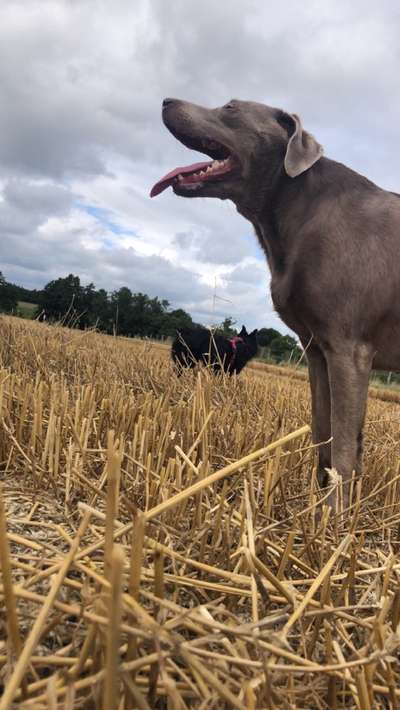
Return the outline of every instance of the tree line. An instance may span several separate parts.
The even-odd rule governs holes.
[[[79,276],[70,274],[66,277],[52,280],[41,290],[30,290],[8,282],[0,271],[0,311],[22,316],[28,315],[22,304],[32,304],[31,317],[82,329],[96,328],[102,332],[130,337],[146,337],[160,339],[174,336],[178,329],[200,327],[184,309],[173,309],[168,301],[139,292],[133,292],[125,286],[110,293],[103,289],[97,289],[93,283],[82,285]],[[261,328],[258,332],[258,340],[261,356],[274,362],[291,361],[296,362],[302,354],[295,339],[272,328]],[[223,322],[215,326],[216,331],[228,337],[232,337],[237,334],[236,323],[231,317],[227,317]]]
[[[0,274],[0,311],[21,315],[20,302],[35,304],[36,307],[32,314],[36,319],[60,323],[66,326],[83,329],[96,328],[103,332],[131,337],[163,338],[174,335],[177,329],[196,326],[189,314],[182,309],[171,309],[170,304],[166,299],[152,298],[140,292],[134,293],[126,286],[109,293],[103,289],[97,289],[93,283],[82,285],[79,276],[71,274],[64,278],[59,278],[51,281],[41,290],[30,290],[6,282],[4,276]]]

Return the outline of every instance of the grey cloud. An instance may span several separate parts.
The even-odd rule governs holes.
[[[253,261],[250,263],[240,264],[226,277],[226,281],[233,284],[233,288],[237,288],[238,284],[243,284],[245,285],[259,283],[265,284],[265,288],[267,288],[267,274],[266,263]]]
[[[310,2],[300,7],[294,0],[281,8],[240,0],[230,0],[229,5],[206,0],[199,6],[184,0],[129,3],[114,3],[111,15],[106,4],[90,2],[70,3],[55,0],[51,3],[32,0],[35,12],[27,13],[23,3],[4,2],[0,14],[0,84],[7,109],[0,114],[0,163],[16,170],[58,176],[72,172],[88,175],[106,171],[107,155],[114,152],[134,160],[143,159],[155,162],[178,153],[160,123],[160,105],[163,95],[174,94],[214,106],[233,96],[259,99],[302,113],[312,128],[329,137],[335,127],[349,136],[344,150],[357,160],[357,153],[352,146],[355,132],[366,132],[372,134],[378,125],[394,137],[396,123],[386,121],[388,113],[400,114],[399,99],[392,87],[397,84],[397,31],[400,13],[396,2],[386,2],[384,11],[370,1],[324,3],[324,10]]]
[[[3,190],[3,196],[4,200],[14,207],[26,211],[33,211],[43,216],[61,214],[68,210],[72,203],[73,197],[68,189],[55,184],[49,184],[37,183],[19,180],[10,180],[5,186]]]
[[[166,259],[159,256],[141,256],[132,248],[121,249],[116,246],[112,248],[104,246],[94,249],[87,246],[86,241],[89,228],[74,227],[61,236],[56,233],[51,235],[35,232],[27,239],[20,235],[4,235],[0,243],[0,262],[8,280],[25,283],[28,287],[41,287],[49,280],[72,273],[78,274],[85,283],[93,281],[96,285],[110,291],[126,285],[133,291],[145,292],[151,296],[157,296],[168,299],[174,307],[182,307],[190,310],[196,302],[206,299],[210,293],[210,288],[201,283],[197,276],[185,268],[172,264]]]
[[[177,232],[173,239],[173,243],[177,246],[182,249],[197,250],[197,238],[193,233],[189,232]]]
[[[229,228],[229,224],[225,224],[217,230],[214,224],[214,229],[210,230],[200,230],[196,234],[188,232],[180,232],[175,235],[174,242],[180,249],[192,251],[196,258],[203,262],[214,264],[232,264],[236,263],[248,255],[248,246],[242,234]],[[243,229],[248,229],[244,224]]]
[[[147,196],[152,183],[176,165],[192,162],[193,154],[177,142],[161,124],[161,99],[169,94],[215,107],[232,97],[258,100],[296,112],[324,146],[326,154],[350,165],[385,187],[399,191],[398,155],[400,114],[398,37],[400,22],[400,7],[394,0],[379,5],[373,0],[288,1],[281,5],[248,0],[204,1],[200,4],[160,0],[115,0],[111,5],[103,0],[29,0],[3,0],[0,9],[0,175],[3,185],[3,200],[0,204],[0,264],[7,276],[27,285],[38,285],[69,270],[108,288],[137,283],[142,290],[166,296],[173,302],[189,304],[194,314],[212,317],[212,298],[196,272],[219,267],[231,268],[220,295],[234,293],[233,314],[248,325],[278,322],[266,297],[268,270],[252,229],[227,203],[178,199],[169,191],[153,202]],[[190,257],[193,273],[158,257],[128,253],[102,223],[84,225],[73,217],[75,200],[107,210],[115,223],[139,236],[143,243],[157,249],[174,248],[177,262]],[[54,217],[65,227],[53,233],[44,227]],[[107,239],[113,246],[101,246]]]
[[[174,265],[166,259],[159,256],[139,256],[132,247],[127,249],[114,249],[108,254],[101,251],[97,256],[97,270],[104,268],[105,272],[100,279],[105,283],[119,285],[123,282],[135,291],[144,291],[153,296],[157,295],[177,304],[195,302],[209,294],[210,290],[207,286],[202,285],[197,277],[187,269]]]
[[[0,232],[3,236],[8,233],[14,235],[14,239],[19,235],[31,234],[36,228],[50,217],[66,214],[69,210],[74,198],[68,189],[51,183],[43,184],[20,179],[12,179],[5,184],[2,195],[2,202],[0,202]]]

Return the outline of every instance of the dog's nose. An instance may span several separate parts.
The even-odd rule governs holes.
[[[176,99],[172,98],[164,98],[162,106],[163,110],[167,108],[169,106],[177,101]]]

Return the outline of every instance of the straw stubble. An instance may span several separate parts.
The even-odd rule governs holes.
[[[305,371],[253,363],[237,379],[190,371],[177,378],[171,369],[168,347],[3,317],[0,322],[0,452],[4,506],[0,505],[1,607],[9,642],[0,652],[0,667],[5,684],[0,710],[16,704],[22,708],[103,706],[129,709],[167,703],[169,707],[357,707],[396,707],[400,700],[398,555],[400,538],[398,392],[373,389],[366,429],[366,470],[361,484],[353,480],[354,506],[350,511],[329,512],[325,506],[328,491],[318,491],[315,470],[315,448],[309,438],[309,400]]]

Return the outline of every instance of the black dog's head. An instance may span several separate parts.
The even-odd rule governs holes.
[[[239,334],[231,340],[234,350],[234,356],[231,365],[232,371],[239,373],[245,366],[257,353],[258,348],[257,337],[257,329],[249,333],[248,333],[244,325]]]
[[[247,354],[249,359],[255,356],[258,348],[257,337],[258,330],[256,329],[249,333],[247,331],[244,325],[243,325],[238,337],[242,339]]]
[[[189,148],[207,154],[212,160],[174,169],[154,185],[150,196],[155,196],[171,185],[176,194],[187,197],[216,197],[222,199],[230,199],[238,206],[260,202],[265,190],[283,170],[291,177],[295,177],[310,168],[321,156],[322,148],[310,134],[303,130],[300,120],[297,116],[256,102],[232,100],[223,107],[210,109],[176,99],[164,99],[162,117],[166,126],[177,139]]]

